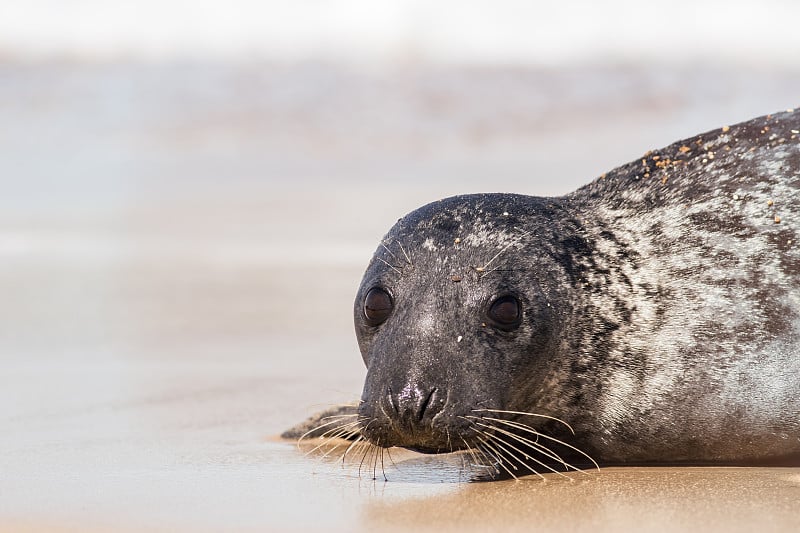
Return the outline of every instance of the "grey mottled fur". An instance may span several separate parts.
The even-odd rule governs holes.
[[[522,421],[579,447],[603,463],[706,463],[795,462],[800,456],[800,134],[800,112],[786,112],[719,129],[647,154],[564,197],[544,198],[507,194],[482,194],[453,197],[429,204],[402,218],[387,234],[366,271],[355,302],[356,331],[368,372],[359,409],[363,435],[374,444],[440,452],[475,446],[481,434],[467,417],[480,408],[529,412],[561,418],[575,428],[575,435],[551,421],[506,414],[501,418]],[[511,332],[494,327],[486,317],[487,305],[501,294],[514,294],[523,306],[522,324]],[[364,322],[363,303],[366,292],[377,285],[391,292],[394,308],[387,322],[373,328]]]

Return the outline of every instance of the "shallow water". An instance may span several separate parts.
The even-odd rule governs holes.
[[[154,64],[0,63],[0,109],[2,113],[0,168],[0,356],[0,529],[37,530],[374,530],[597,529],[797,530],[800,525],[800,469],[604,469],[601,473],[470,484],[460,460],[396,452],[385,481],[357,464],[338,465],[316,459],[274,436],[315,411],[358,398],[364,373],[350,324],[352,298],[364,267],[380,235],[404,212],[444,195],[485,190],[559,195],[653,147],[723,124],[795,105],[800,72],[599,67],[563,70],[406,67],[377,71],[322,64]]]

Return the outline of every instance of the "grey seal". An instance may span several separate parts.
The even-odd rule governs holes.
[[[589,464],[800,464],[800,113],[791,110],[714,130],[648,153],[566,196],[546,198],[511,194],[469,194],[432,202],[401,218],[383,239],[368,266],[354,301],[355,330],[367,373],[359,406],[334,410],[316,419],[315,433],[365,440],[381,448],[399,446],[430,454],[467,450],[475,461],[507,474]]]

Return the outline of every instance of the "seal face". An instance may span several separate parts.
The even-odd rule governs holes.
[[[800,113],[786,112],[727,127],[648,153],[564,197],[544,198],[510,194],[478,194],[452,197],[426,205],[400,219],[382,240],[364,275],[354,305],[355,328],[367,375],[358,412],[362,437],[380,447],[401,446],[430,454],[475,448],[495,462],[523,457],[536,462],[562,462],[585,453],[602,463],[797,463],[800,453]]]

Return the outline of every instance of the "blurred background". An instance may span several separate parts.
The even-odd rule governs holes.
[[[141,0],[137,2],[98,0],[0,0],[0,366],[0,435],[0,471],[29,481],[15,498],[18,510],[43,498],[30,469],[45,472],[62,499],[74,471],[91,472],[97,461],[119,473],[130,463],[144,468],[258,460],[263,440],[327,404],[358,398],[364,373],[352,332],[351,305],[361,273],[380,237],[403,213],[443,196],[474,192],[514,192],[537,195],[562,195],[649,150],[718,126],[800,105],[800,4],[791,0],[736,2],[709,0],[440,1],[402,0],[373,1]],[[143,458],[141,449],[154,450],[159,459]]]

